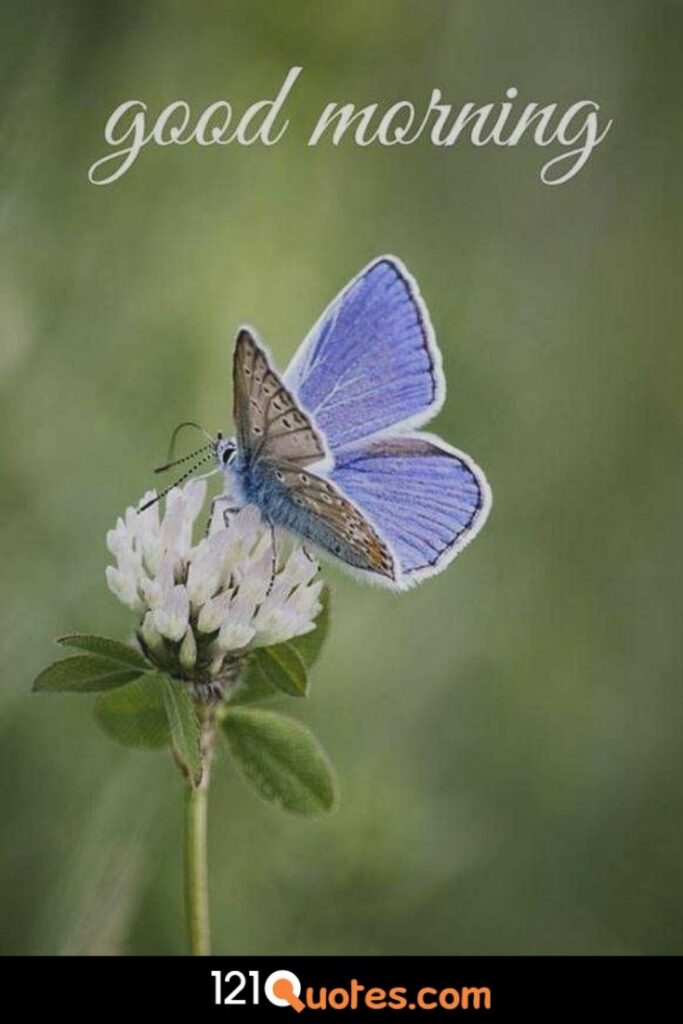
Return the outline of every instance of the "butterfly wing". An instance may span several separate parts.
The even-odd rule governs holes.
[[[392,256],[384,256],[370,263],[332,302],[300,347],[283,378],[324,434],[329,448],[334,451],[392,427],[418,426],[431,418],[441,406],[445,393],[441,359],[427,310],[414,280],[400,261]]]
[[[245,463],[240,472],[247,496],[269,520],[318,545],[348,565],[393,581],[395,573],[394,559],[386,543],[350,500],[330,481],[307,470],[308,465],[322,462],[326,457],[325,443],[309,417],[300,407],[272,367],[265,352],[247,329],[241,329],[237,338],[234,357],[234,414],[239,449]]]
[[[291,530],[299,536],[319,546],[348,566],[395,582],[396,567],[394,558],[386,542],[359,509],[328,479],[310,472],[290,462],[259,461],[254,469],[253,482],[258,491],[258,504],[267,517],[276,524]]]
[[[233,364],[234,414],[239,450],[247,460],[264,459],[281,459],[303,468],[326,458],[325,443],[307,414],[302,410],[271,365],[266,353],[248,329],[242,328],[238,334],[235,346]]]
[[[491,504],[490,491],[484,474],[469,457],[427,433],[391,437],[356,446],[339,455],[330,478],[364,513],[389,544],[398,561],[402,584],[409,585],[441,571],[483,526]]]

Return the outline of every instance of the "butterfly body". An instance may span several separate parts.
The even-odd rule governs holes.
[[[281,378],[250,328],[239,330],[233,360],[235,440],[216,442],[215,457],[230,481],[230,493],[238,502],[256,505],[266,521],[296,535],[367,578],[400,589],[442,570],[483,525],[490,506],[490,491],[483,473],[471,458],[432,435],[413,431],[437,413],[446,392],[440,357],[427,311],[414,281],[396,257],[382,257],[367,266],[330,305],[302,345],[285,375]]]

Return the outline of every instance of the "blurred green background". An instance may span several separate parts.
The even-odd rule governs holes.
[[[421,283],[444,354],[450,397],[433,428],[480,460],[494,487],[494,513],[480,538],[447,573],[400,598],[360,586],[331,570],[337,594],[332,638],[302,716],[312,722],[340,770],[343,803],[335,817],[313,823],[285,818],[257,801],[221,757],[212,794],[210,843],[215,946],[219,953],[683,953],[683,781],[681,749],[681,190],[681,3],[662,0],[506,0],[164,3],[10,0],[0,14],[0,273],[2,665],[0,696],[0,949],[6,953],[182,953],[185,949],[181,893],[181,783],[166,756],[122,751],[96,730],[87,699],[30,695],[32,676],[56,654],[50,638],[79,628],[125,637],[131,619],[104,587],[105,532],[120,510],[144,492],[176,422],[194,416],[210,430],[230,428],[228,350],[238,322],[256,324],[282,367],[326,302],[368,259],[386,250],[401,255]],[[514,150],[305,146],[307,133],[329,100],[426,102],[433,85],[455,102],[498,100],[512,84],[526,100],[597,100],[615,127],[578,177],[560,188],[542,186],[537,171],[550,154],[528,143]],[[143,98],[153,110],[182,97],[198,110],[219,97],[243,105],[274,94],[290,65],[305,66],[289,101],[290,133],[274,148],[150,148],[121,182],[100,189],[87,184],[87,167],[106,151],[101,133],[108,113],[125,98]]]

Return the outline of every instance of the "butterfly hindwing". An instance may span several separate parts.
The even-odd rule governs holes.
[[[268,518],[314,543],[350,566],[392,580],[396,579],[394,559],[389,547],[362,512],[329,480],[291,463],[263,461],[255,468],[255,476],[259,483],[259,499],[262,510]]]
[[[234,416],[240,450],[247,459],[281,459],[302,467],[324,460],[326,453],[324,442],[307,414],[302,410],[271,365],[266,354],[249,331],[243,328],[238,335],[235,347],[233,369],[234,403]]]
[[[409,584],[441,571],[478,532],[485,522],[490,506],[490,491],[484,473],[467,455],[452,448],[439,439],[427,434],[392,436],[355,446],[338,456],[331,478],[347,496],[359,506],[391,545],[399,563],[402,582]]]

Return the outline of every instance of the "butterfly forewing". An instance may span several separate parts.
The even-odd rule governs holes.
[[[425,422],[435,415],[444,398],[445,388],[440,356],[427,310],[416,283],[399,259],[385,255],[369,264],[332,302],[303,343],[284,375],[285,382],[315,419],[332,453],[383,431]]]
[[[313,522],[320,527],[318,537],[313,530],[309,538],[317,541],[334,555],[359,568],[392,579],[396,578],[394,560],[388,547],[371,524],[351,502],[329,480],[285,462],[274,462],[271,468],[278,483],[285,488],[290,499],[301,511],[310,515]]]
[[[237,338],[234,356],[234,416],[240,450],[249,460],[258,459],[281,460],[301,468],[320,461],[326,457],[325,445],[306,413],[300,408],[277,374],[270,365],[266,354],[248,330],[242,329]]]

